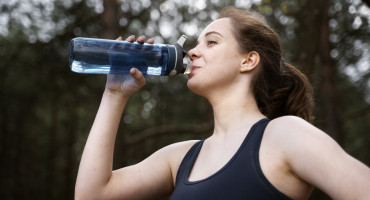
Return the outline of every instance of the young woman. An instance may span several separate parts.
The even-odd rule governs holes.
[[[187,85],[191,91],[208,99],[214,111],[214,130],[213,135],[203,141],[186,141],[166,146],[137,164],[112,171],[114,143],[120,119],[129,97],[146,83],[141,72],[134,68],[130,70],[131,78],[117,75],[109,75],[100,106],[85,147],[81,161],[76,184],[75,199],[155,199],[169,194],[172,200],[225,199],[308,199],[313,187],[318,187],[334,199],[370,199],[370,171],[368,167],[350,156],[329,136],[310,124],[312,118],[312,95],[311,88],[305,76],[294,67],[283,61],[281,48],[278,35],[269,27],[246,11],[229,7],[220,12],[220,17],[205,28],[199,37],[197,45],[188,53],[192,61],[192,68]],[[126,41],[134,41],[135,36],[129,36]],[[136,41],[143,43],[145,38],[141,36]],[[151,38],[147,43],[154,43]]]

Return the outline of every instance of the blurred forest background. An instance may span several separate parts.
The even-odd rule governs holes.
[[[11,199],[73,199],[75,179],[82,151],[99,105],[106,78],[104,75],[84,75],[71,72],[68,65],[68,48],[70,40],[75,37],[90,37],[114,39],[120,36],[126,37],[131,34],[155,37],[155,43],[174,43],[182,33],[190,37],[185,49],[193,47],[200,32],[210,21],[216,19],[218,11],[224,6],[233,5],[241,8],[254,9],[262,13],[273,28],[280,34],[285,50],[285,60],[294,64],[310,78],[315,90],[316,116],[314,124],[332,136],[349,153],[366,164],[370,163],[370,0],[192,0],[186,1],[178,0],[2,0],[0,6],[0,199],[6,200]],[[181,140],[206,138],[212,131],[213,125],[212,110],[206,100],[191,93],[186,86],[186,76],[174,77],[147,77],[148,84],[132,97],[123,116],[116,143],[114,168],[125,166],[139,161],[165,145]],[[316,189],[311,199],[330,199]]]

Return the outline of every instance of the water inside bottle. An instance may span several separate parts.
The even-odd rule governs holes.
[[[72,68],[71,66],[72,71],[79,73],[96,74],[129,74],[130,68],[134,67],[141,71],[144,75],[154,75],[159,76],[165,72],[164,68],[160,66],[140,66],[124,67],[118,66],[113,72],[111,69],[112,65],[102,65],[90,64],[79,61],[74,60],[72,63]]]
[[[141,71],[143,74],[152,75],[162,75],[167,71],[168,54],[166,45],[159,45],[143,44],[124,42],[111,42],[102,44],[100,41],[99,43],[92,41],[80,41],[76,40],[73,49],[73,56],[71,66],[72,71],[80,73],[86,73],[99,74],[103,73],[108,74],[129,74],[130,69],[134,67]],[[100,49],[106,49],[104,51]]]

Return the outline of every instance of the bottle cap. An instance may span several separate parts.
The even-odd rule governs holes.
[[[184,35],[182,35],[178,40],[176,44],[174,45],[176,49],[176,63],[174,68],[170,73],[169,75],[172,76],[177,74],[181,74],[185,72],[187,67],[183,62],[183,59],[187,53],[183,48],[184,43],[187,41],[187,37]]]

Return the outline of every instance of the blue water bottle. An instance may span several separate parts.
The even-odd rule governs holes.
[[[183,46],[187,39],[187,37],[182,35],[175,45],[161,44],[140,44],[136,42],[132,42],[112,40],[88,38],[83,38],[81,37],[72,39],[69,49],[69,64],[72,71],[77,73],[100,74],[129,74],[130,69],[134,67],[141,71],[145,75],[165,76],[188,73],[190,66],[184,63],[183,60],[187,52],[183,50]]]

